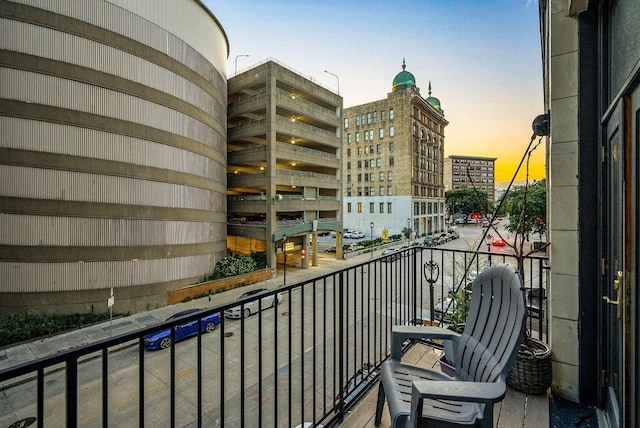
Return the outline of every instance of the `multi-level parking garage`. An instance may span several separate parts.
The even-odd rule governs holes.
[[[229,79],[228,138],[228,246],[231,253],[247,254],[253,251],[266,251],[270,267],[284,262],[283,248],[287,248],[287,263],[305,267],[317,262],[316,239],[317,233],[341,230],[341,185],[340,170],[342,97],[273,60],[268,60]],[[306,238],[312,235],[311,245]]]

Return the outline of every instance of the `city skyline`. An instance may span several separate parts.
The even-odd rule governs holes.
[[[402,61],[406,61],[406,69],[414,75],[422,95],[426,98],[431,84],[431,95],[440,99],[449,124],[445,138],[445,155],[496,156],[496,185],[510,181],[532,134],[531,123],[543,110],[541,59],[537,1],[525,0],[475,2],[471,0],[452,1],[403,1],[391,4],[377,0],[366,2],[339,2],[332,0],[319,3],[302,1],[275,0],[265,4],[247,0],[204,1],[216,17],[229,37],[230,49],[227,72],[229,77],[245,69],[272,58],[342,95],[345,108],[385,98],[397,73],[402,70]],[[545,148],[540,146],[531,157],[530,179],[545,178]],[[524,167],[517,178],[521,183],[525,176]]]

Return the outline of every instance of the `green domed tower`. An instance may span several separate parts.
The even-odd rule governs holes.
[[[400,88],[404,88],[408,86],[416,86],[415,78],[412,73],[406,71],[406,65],[405,60],[403,57],[402,71],[396,75],[393,81],[392,90],[393,92]]]
[[[429,82],[428,93],[429,97],[426,100],[429,104],[437,110],[442,113],[444,113],[444,112],[441,106],[440,101],[438,98],[434,97],[431,96],[431,82]]]

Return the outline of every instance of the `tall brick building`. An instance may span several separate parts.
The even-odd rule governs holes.
[[[374,236],[380,236],[383,229],[387,229],[390,235],[401,233],[409,225],[415,235],[421,236],[441,231],[445,226],[445,212],[443,174],[444,148],[444,129],[448,124],[439,100],[431,95],[431,83],[427,99],[422,96],[412,73],[406,70],[406,65],[403,59],[402,71],[395,76],[391,91],[386,98],[345,109],[343,119],[343,217],[344,227],[366,231],[370,231],[370,223],[374,222]]]

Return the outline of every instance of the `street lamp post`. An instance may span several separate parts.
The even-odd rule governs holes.
[[[337,92],[339,96],[340,94],[340,90],[339,77],[335,74],[326,70],[324,70],[324,72],[331,75],[335,77],[337,81]]]
[[[237,66],[238,58],[241,57],[248,57],[251,55],[246,54],[242,54],[240,55],[236,55],[235,58],[235,66],[234,75],[237,74]]]
[[[435,314],[434,313],[434,283],[438,280],[439,276],[439,267],[437,263],[433,262],[433,260],[430,260],[424,263],[423,270],[424,276],[426,280],[429,284],[430,302],[430,321],[433,322]],[[414,315],[414,322],[415,320],[415,313]]]
[[[283,235],[282,239],[283,243],[283,255],[284,259],[283,270],[283,285],[286,285],[286,272],[287,256],[286,249],[287,235]]]
[[[370,257],[372,260],[373,256],[373,231],[374,223],[372,220],[370,223]]]

